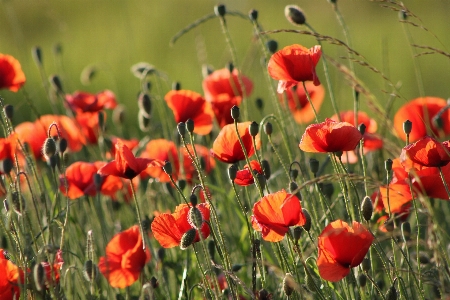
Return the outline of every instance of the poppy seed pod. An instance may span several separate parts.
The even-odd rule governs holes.
[[[287,5],[285,8],[285,16],[290,23],[297,26],[305,24],[306,20],[305,16],[302,10],[296,5]]]
[[[402,223],[401,227],[401,231],[403,239],[405,243],[409,241],[411,238],[411,227],[410,223],[406,221],[407,222]]]
[[[63,91],[62,84],[60,79],[58,75],[54,75],[50,76],[49,80],[53,88],[58,92],[62,93]]]
[[[237,173],[238,170],[236,165],[234,164],[232,164],[228,169],[228,175],[231,181],[234,181],[236,177]]]
[[[250,20],[255,21],[257,20],[258,16],[258,11],[254,9],[252,9],[251,11],[250,9],[249,16]]]
[[[177,128],[179,135],[183,138],[185,137],[186,131],[186,126],[184,122],[181,122],[177,124]]]
[[[41,66],[42,64],[42,51],[40,47],[38,46],[34,46],[32,49],[32,55],[34,62],[35,60],[36,65]]]
[[[361,135],[364,135],[366,131],[366,127],[368,127],[363,123],[361,123],[358,127],[359,132],[360,130]]]
[[[319,169],[319,161],[317,159],[313,158],[312,157],[309,161],[309,165],[311,172],[315,175],[316,175]]]
[[[5,174],[9,174],[14,166],[14,165],[13,161],[9,158],[5,158],[5,159],[0,161],[0,171]]]
[[[140,93],[138,99],[138,105],[139,109],[146,118],[150,118],[152,107],[152,105],[150,97],[147,93]]]
[[[5,105],[3,109],[4,111],[5,116],[10,120],[12,120],[14,113],[14,106],[9,104]]]
[[[233,119],[233,120],[238,121],[240,114],[240,110],[238,106],[234,105],[231,109],[231,115]]]
[[[177,91],[181,89],[181,84],[178,82],[173,82],[172,85],[172,90]]]
[[[41,290],[45,289],[45,273],[44,266],[40,263],[38,263],[34,266],[33,271],[33,278],[35,283],[36,289],[39,291],[43,291]]]
[[[98,277],[99,269],[98,271],[98,266],[91,261],[93,260],[87,260],[84,265],[83,268],[83,274],[86,280],[90,282],[95,282]]]
[[[188,221],[192,226],[194,228],[198,230],[200,229],[203,223],[203,217],[200,211],[197,207],[194,206],[190,208],[188,215]]]
[[[307,209],[306,208],[302,208],[302,211],[304,215],[305,219],[305,224],[303,225],[303,229],[305,229],[305,231],[309,232],[311,228],[311,217]]]
[[[273,128],[271,123],[269,122],[267,122],[264,126],[264,132],[267,133],[265,134],[270,136],[273,132]]]
[[[163,167],[162,167],[164,172],[168,175],[172,175],[172,165],[170,161],[165,161],[165,163]]]
[[[274,53],[278,50],[278,42],[274,40],[270,40],[266,42],[266,46],[269,51],[269,52],[273,54]]]
[[[283,289],[286,295],[287,296],[289,297],[294,291],[295,282],[293,277],[290,273],[286,273],[286,274],[283,280]]]
[[[191,133],[193,133],[195,125],[193,120],[192,119],[188,119],[185,123],[186,125],[186,129]]]
[[[254,137],[259,133],[259,127],[258,122],[257,124],[254,120],[249,126],[249,131],[251,136]]]
[[[221,4],[214,6],[214,12],[216,16],[220,16],[221,17],[225,16],[226,12],[226,8],[225,5]]]
[[[56,152],[57,151],[56,146],[55,140],[52,138],[47,138],[44,143],[43,148],[43,153],[46,158],[49,158],[53,156]]]
[[[68,144],[67,139],[63,138],[61,138],[57,141],[56,146],[57,144],[57,151],[60,153],[64,153],[66,150],[68,146]]]
[[[357,277],[359,278],[357,279],[360,286],[361,287],[365,287],[365,286],[367,282],[367,276],[365,274],[361,274]]]
[[[363,200],[361,206],[361,208],[362,214],[365,220],[368,221],[372,218],[373,210],[374,209],[372,201],[370,198],[371,197],[366,196]]]
[[[392,168],[393,162],[390,158],[386,160],[385,163],[385,170],[388,172],[392,171]]]
[[[413,125],[411,121],[410,120],[406,120],[405,122],[404,120],[403,126],[403,130],[406,135],[409,135],[411,133],[412,129],[412,125]]]
[[[181,241],[180,244],[180,249],[183,250],[184,250],[190,246],[194,242],[196,235],[197,232],[196,229],[192,228],[190,229],[182,235]]]
[[[262,99],[260,98],[256,98],[255,103],[258,110],[262,111],[264,106],[264,103]]]
[[[271,171],[269,163],[267,160],[262,160],[261,162],[261,166],[265,177],[267,181],[269,179],[271,175]]]

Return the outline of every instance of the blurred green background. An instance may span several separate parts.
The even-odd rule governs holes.
[[[0,5],[0,52],[10,54],[18,58],[27,77],[25,89],[42,114],[50,111],[38,70],[31,57],[31,48],[37,45],[42,48],[46,75],[59,74],[63,80],[65,91],[70,93],[79,90],[97,92],[105,88],[113,90],[128,110],[128,120],[136,127],[136,95],[140,87],[139,82],[130,71],[131,65],[143,61],[149,62],[168,75],[167,90],[172,81],[179,80],[184,88],[201,92],[201,67],[204,62],[220,69],[231,59],[218,19],[211,20],[183,36],[172,48],[168,42],[178,31],[197,19],[212,12],[216,1],[196,0],[168,1],[120,0],[64,0],[3,0]],[[399,22],[398,13],[382,6],[388,4],[383,2],[339,0],[338,4],[350,31],[353,48],[363,55],[366,61],[385,73],[394,84],[401,82],[401,99],[395,101],[395,108],[420,94],[415,74],[411,49],[407,41],[403,24]],[[231,11],[239,11],[246,14],[252,9],[259,10],[259,20],[264,29],[297,29],[284,18],[284,6],[290,4],[297,4],[304,10],[308,22],[320,33],[346,41],[330,3],[325,0],[292,1],[278,0],[230,0],[221,2]],[[422,20],[409,18],[412,22],[425,26],[428,31],[410,25],[405,26],[417,44],[435,47],[448,52],[450,47],[448,13],[450,9],[450,1],[444,0],[418,1],[406,1],[406,6]],[[250,101],[258,97],[269,100],[270,95],[261,71],[261,63],[258,44],[254,37],[251,23],[240,18],[228,16],[227,20],[243,72],[254,80],[255,88]],[[450,94],[450,87],[448,83],[449,59],[443,55],[432,54],[416,58],[423,79],[425,95],[447,98]],[[389,96],[381,91],[387,87],[380,76],[365,68],[357,66],[356,73],[377,97],[380,104],[384,105]],[[340,109],[352,108],[352,90],[338,71],[331,67],[331,74]],[[17,106],[16,122],[35,118],[26,107],[22,92],[0,91],[6,102]],[[309,47],[316,44],[315,38],[291,33],[281,33],[271,35],[279,44],[279,48],[296,43]],[[96,65],[102,69],[88,86],[81,85],[80,74],[87,65]],[[344,48],[324,43],[324,53],[346,64],[348,60],[338,59],[347,54]],[[332,115],[331,106],[327,98],[320,114],[322,118]],[[52,50],[55,44],[60,44],[63,50],[61,61],[56,60]],[[321,81],[325,83],[322,66],[319,62],[318,70]]]

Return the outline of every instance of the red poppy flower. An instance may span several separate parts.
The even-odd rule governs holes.
[[[243,98],[239,96],[234,97],[227,94],[222,94],[217,96],[216,96],[215,100],[211,102],[211,104],[215,117],[220,128],[223,128],[225,125],[234,123],[234,120],[231,115],[231,108],[234,106],[239,106]]]
[[[179,162],[177,150],[176,145],[171,141],[163,139],[155,139],[147,143],[145,150],[141,153],[141,157],[146,158],[152,159],[156,159],[162,161],[170,161],[172,165],[172,176],[175,181],[178,177],[179,167]],[[170,182],[170,178],[168,176],[163,170],[162,168],[151,168],[153,169],[148,169],[140,176],[144,178],[149,176],[157,179],[161,182]]]
[[[182,235],[194,227],[188,222],[188,214],[191,206],[186,204],[182,204],[177,206],[173,214],[163,213],[158,215],[153,221],[151,225],[152,232],[155,238],[163,248],[171,248],[180,245]],[[209,204],[205,203],[201,203],[196,206],[200,211],[204,220],[209,222],[210,214]],[[210,232],[209,226],[204,222],[202,225],[201,230],[203,238],[207,238],[209,236]],[[194,242],[200,241],[200,237],[197,232]]]
[[[430,167],[441,167],[447,165],[450,161],[450,148],[447,142],[440,143],[440,142],[433,138],[428,136],[426,136],[413,143],[408,145],[402,149],[401,157],[402,161],[408,158],[415,163],[423,166]]]
[[[284,91],[300,82],[309,81],[313,81],[314,85],[321,85],[316,73],[315,68],[321,56],[321,47],[317,45],[309,49],[297,44],[285,47],[271,56],[268,65],[268,71],[271,77],[276,80],[279,80],[278,93],[282,93]]]
[[[163,162],[157,159],[141,158],[136,158],[128,147],[119,140],[116,145],[115,159],[99,169],[98,174],[106,176],[110,175],[130,179],[131,179],[138,175],[142,172],[151,167],[161,167],[165,164]]]
[[[235,129],[234,124],[230,124],[223,127],[214,142],[211,151],[212,155],[216,158],[223,162],[228,163],[234,163],[245,159],[245,156],[243,152],[237,135]],[[241,123],[238,123],[238,131],[240,136],[242,140],[248,156],[250,157],[256,152],[253,146],[252,137],[249,132],[249,126],[251,122],[245,122]],[[259,133],[256,137],[256,150],[259,150],[260,146],[260,140]]]
[[[6,251],[0,248],[0,299],[19,299],[20,295],[20,291],[19,284],[20,282],[24,283],[24,274],[14,263],[7,259],[5,255]]]
[[[289,229],[290,226],[300,226],[304,225],[306,220],[301,208],[300,199],[295,196],[296,195],[289,194],[284,190],[267,195],[254,204],[253,210],[253,214],[251,218],[253,228],[257,231],[261,232],[264,240],[272,242],[277,242],[282,240]]]
[[[78,112],[97,112],[103,109],[114,109],[117,105],[116,98],[113,92],[109,90],[105,90],[101,92],[96,94],[80,91],[76,91],[73,95],[67,94],[65,97],[66,100],[71,109]]]
[[[13,163],[16,150],[17,143],[17,139],[16,134],[12,134],[12,135],[6,138],[0,138],[0,160],[10,159]]]
[[[194,133],[201,135],[205,135],[210,133],[212,129],[213,111],[209,102],[206,102],[204,98],[198,93],[188,90],[172,90],[166,94],[165,99],[169,107],[173,111],[176,123],[185,122],[191,118],[194,122]]]
[[[329,224],[322,232],[318,238],[318,243],[319,253],[317,261],[320,276],[325,280],[335,282],[340,280],[349,274],[351,268],[358,266],[363,260],[371,245],[374,238],[372,234],[360,223],[353,221],[352,227],[342,220],[336,220]]]
[[[299,145],[300,149],[306,152],[313,152],[318,153],[347,151],[354,150],[358,144],[362,137],[361,132],[348,122],[336,122],[327,118],[325,122],[309,125],[303,135]]]
[[[10,91],[17,92],[24,84],[26,80],[25,76],[21,68],[20,62],[13,57],[9,55],[3,54],[0,53],[0,89],[9,89]]]
[[[412,130],[409,136],[410,143],[416,141],[426,135],[427,135],[427,126],[431,128],[433,135],[437,136],[441,135],[439,131],[432,120],[447,104],[444,99],[435,97],[423,97],[412,100],[401,107],[394,116],[394,128],[397,134],[402,140],[406,141],[406,135],[403,130],[403,125],[404,121],[409,120],[412,122]],[[450,133],[450,115],[448,109],[445,110],[441,116],[443,123],[443,131],[446,135]]]
[[[124,139],[119,138],[115,136],[109,136],[111,143],[110,153],[107,154],[110,155],[113,157],[115,156],[115,145],[116,145],[118,141],[120,141],[132,151],[139,145],[139,140],[135,139],[126,140]]]
[[[143,247],[143,243],[138,224],[114,236],[108,244],[106,248],[106,257],[101,257],[98,266],[100,271],[106,278],[112,287],[123,288],[128,287],[136,281],[145,265],[150,259],[150,253],[148,249],[144,252]]]
[[[358,111],[358,122],[357,126],[355,126],[355,120],[354,115],[355,117],[354,111],[350,110],[346,111],[340,112],[340,118],[342,122],[347,122],[356,127],[359,126],[359,124],[364,124],[366,127],[365,132],[370,133],[375,133],[377,130],[377,122],[373,119],[369,117],[366,113],[362,111]],[[337,114],[335,114],[329,119],[331,119],[337,122],[339,121]]]
[[[260,165],[257,160],[251,160],[250,163],[251,168],[247,165],[244,166],[243,170],[241,170],[237,171],[236,176],[234,183],[241,186],[246,186],[250,185],[254,183],[254,179],[252,173],[251,175],[252,169],[254,173],[255,171],[260,174],[263,174],[263,171]]]
[[[60,270],[62,267],[64,263],[61,250],[57,250],[54,261],[52,266],[49,262],[41,262],[41,264],[44,268],[44,271],[46,275],[46,287],[49,288],[54,285],[58,283],[59,283],[60,275]]]
[[[77,113],[76,117],[76,121],[77,121],[80,127],[83,134],[87,140],[90,144],[97,144],[99,133],[99,125],[98,112],[85,112],[83,113]]]
[[[107,163],[100,161],[93,163],[79,161],[74,163],[67,167],[66,172],[66,177],[68,188],[66,193],[65,181],[63,176],[60,177],[60,191],[71,199],[76,199],[81,197],[84,195],[94,196],[96,193],[96,188],[94,182],[94,176],[98,171],[102,167]],[[102,183],[100,192],[105,195],[114,196],[116,192],[123,188],[123,184],[120,178],[113,176],[101,177]]]
[[[308,100],[302,83],[298,83],[298,84],[291,88],[286,89],[286,94],[288,102],[288,106],[293,115],[296,122],[300,124],[304,124],[309,123],[315,119],[314,111]],[[321,84],[317,86],[310,82],[306,82],[305,86],[310,96],[311,101],[313,104],[316,111],[319,111],[325,96],[325,91]],[[284,103],[284,99],[283,94],[279,95],[280,102]]]
[[[201,145],[196,144],[195,149],[200,159],[200,163],[202,167],[204,174],[209,174],[215,166],[215,161],[210,152],[209,149]],[[183,165],[185,176],[186,182],[192,183],[192,180],[197,176],[197,172],[195,168],[194,164],[189,156],[185,147],[180,147],[180,152],[183,156]],[[193,155],[193,149],[191,145],[188,145],[189,152]]]

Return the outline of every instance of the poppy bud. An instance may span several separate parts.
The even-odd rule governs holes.
[[[116,108],[114,108],[112,116],[113,122],[116,124],[122,125],[124,123],[125,119],[125,109],[123,105],[117,105]]]
[[[305,24],[306,20],[305,16],[303,12],[298,6],[294,5],[287,5],[285,8],[285,16],[290,23],[297,26],[297,25],[301,25]]]
[[[393,162],[390,158],[386,160],[385,163],[385,170],[388,172],[390,172],[392,169]]]
[[[249,126],[249,132],[252,137],[255,137],[259,132],[259,127],[258,122],[257,124],[254,120]]]
[[[65,166],[67,166],[69,163],[69,158],[70,156],[68,152],[64,152],[66,153],[63,153],[62,157],[62,161],[63,161]]]
[[[406,11],[404,10],[400,10],[399,13],[399,19],[404,21],[405,20],[408,18],[408,15]]]
[[[191,194],[189,200],[192,206],[195,207],[197,205],[198,201],[198,199],[196,195],[195,194]]]
[[[319,186],[320,189],[326,198],[327,197],[329,200],[331,197],[334,193],[334,185],[332,183],[328,182],[323,182],[325,183],[320,183]]]
[[[181,88],[181,84],[178,82],[173,82],[172,85],[172,90],[177,91],[179,91]]]
[[[302,211],[304,215],[305,219],[305,224],[303,225],[303,229],[305,229],[305,231],[309,232],[311,228],[311,217],[307,209],[306,208],[302,208]]]
[[[141,221],[141,226],[144,232],[148,232],[146,231],[150,228],[150,224],[151,224],[149,217],[148,219],[148,216],[144,216],[146,217]]]
[[[48,157],[46,160],[46,161],[48,165],[51,169],[55,169],[57,165],[58,167],[60,163],[60,159],[58,155],[53,155],[55,156]]]
[[[363,200],[361,205],[361,209],[363,217],[366,221],[368,221],[372,218],[373,210],[373,204],[370,198],[371,197],[366,196]]]
[[[293,181],[291,181],[289,185],[289,189],[291,193],[297,193],[294,195],[298,197],[297,198],[301,199],[300,191],[297,191],[298,187],[297,183]]]
[[[298,243],[298,241],[300,238],[303,231],[303,228],[300,226],[296,226],[295,228],[294,226],[293,233],[293,237],[296,243]]]
[[[9,104],[5,105],[3,109],[4,111],[5,116],[10,120],[12,120],[14,113],[14,106]]]
[[[386,230],[388,231],[386,232],[392,232],[394,229],[394,224],[393,220],[389,218],[389,219],[386,220],[383,225],[384,225]]]
[[[396,300],[398,296],[397,295],[397,291],[394,285],[392,285],[387,292],[385,296],[385,299],[388,300]]]
[[[157,252],[157,256],[159,261],[164,261],[165,255],[165,248],[162,248],[162,247],[158,249]]]
[[[209,240],[208,243],[208,251],[211,259],[214,260],[215,254],[215,244],[214,240]]]
[[[265,177],[267,181],[270,178],[271,174],[270,166],[268,161],[266,160],[262,160],[261,162],[261,166]]]
[[[401,227],[401,231],[403,239],[405,243],[409,241],[410,240],[411,232],[411,227],[410,223],[406,221],[407,222],[402,223]]]
[[[194,206],[190,208],[188,216],[188,221],[194,228],[198,230],[201,228],[203,221],[203,217],[200,211],[197,207]]]
[[[150,118],[151,115],[152,105],[150,97],[147,93],[140,93],[138,99],[138,105],[139,109],[146,118]]]
[[[232,272],[237,272],[241,269],[243,265],[239,264],[234,264],[232,267]]]
[[[234,105],[231,109],[231,115],[233,119],[233,120],[238,121],[240,114],[240,110],[238,106]]]
[[[226,65],[226,68],[229,70],[230,74],[233,72],[234,68],[234,64],[232,62],[228,62]]]
[[[412,129],[412,125],[413,125],[411,121],[410,120],[406,120],[403,124],[403,129],[406,135],[409,135],[411,133]]]
[[[259,294],[259,298],[257,299],[264,300],[268,300],[272,298],[270,293],[266,290],[265,289],[261,289],[258,293]]]
[[[338,151],[333,153],[337,156],[335,157],[341,158],[342,154],[343,156],[343,151]]]
[[[317,289],[318,284],[317,280],[310,274],[314,271],[310,270],[308,271],[310,272],[306,272],[305,282],[306,286],[310,292],[311,292],[315,293]]]
[[[260,98],[256,98],[255,103],[258,110],[262,111],[263,109],[264,104],[262,99]]]
[[[214,8],[215,15],[218,16],[223,17],[226,13],[226,9],[225,5],[221,4],[217,5]]]
[[[181,179],[179,180],[178,181],[178,185],[180,189],[181,190],[183,191],[185,189],[186,185],[186,180]]]
[[[205,78],[214,72],[214,70],[211,66],[204,64],[202,66],[202,72],[203,78]]]
[[[363,271],[368,272],[371,268],[371,264],[370,259],[366,257],[367,258],[364,258],[361,264]]]
[[[99,111],[98,114],[98,125],[101,132],[105,132],[106,128],[105,124],[106,118],[106,113],[102,111]]]
[[[364,135],[366,130],[366,125],[363,123],[361,123],[358,127],[359,132],[360,130],[361,135]]]
[[[44,266],[40,263],[38,263],[34,266],[33,271],[33,276],[36,287],[36,289],[39,291],[43,291],[41,290],[45,289],[45,273]]]
[[[256,180],[258,180],[259,185],[262,190],[264,190],[266,186],[266,179],[264,175],[256,172]]]
[[[290,173],[290,176],[292,180],[296,180],[298,176],[298,172],[299,174],[298,170],[294,169],[291,169],[289,173]]]
[[[273,130],[272,124],[269,122],[267,122],[264,126],[264,131],[266,134],[266,135],[270,136],[272,134]]]
[[[145,116],[145,112],[144,112],[141,110],[139,110],[138,117],[139,127],[141,131],[145,132],[149,131],[150,127],[150,118],[148,118]]]
[[[183,138],[185,137],[186,131],[186,126],[184,122],[181,122],[177,124],[177,128],[179,135]]]
[[[269,52],[273,54],[274,53],[278,50],[278,42],[274,40],[269,40],[266,42],[266,46],[269,51]]]
[[[432,121],[434,125],[437,129],[443,129],[444,125],[444,123],[442,118],[439,114],[434,117],[433,117]]]
[[[5,158],[5,159],[0,161],[0,171],[5,174],[6,174],[10,173],[14,165],[12,160],[9,158]]]
[[[157,280],[153,275],[150,280],[150,284],[153,289],[158,288],[159,284]]]
[[[193,133],[194,129],[194,121],[192,119],[189,119],[185,122],[186,128],[190,133]]]
[[[365,286],[367,282],[367,276],[364,274],[360,274],[358,277],[358,282],[360,286],[361,287],[365,287]]]
[[[194,241],[196,236],[196,229],[192,228],[191,229],[184,233],[182,236],[180,244],[180,249],[183,250],[184,250],[192,244],[193,244]]]
[[[32,55],[34,62],[35,60],[36,65],[41,66],[42,64],[42,51],[40,47],[38,46],[34,46],[32,49]]]
[[[52,138],[47,138],[44,143],[43,148],[43,150],[42,150],[45,157],[48,158],[52,156],[56,153],[56,144],[54,139]]]
[[[294,288],[295,282],[293,277],[290,273],[286,273],[286,274],[283,280],[283,289],[285,293],[288,297],[294,292]]]
[[[61,81],[58,75],[54,75],[50,76],[49,80],[52,86],[56,91],[61,93],[63,92],[62,85]]]
[[[82,71],[80,75],[80,82],[84,85],[88,85],[90,84],[97,73],[97,67],[92,65],[87,65]]]
[[[234,165],[231,165],[228,169],[228,175],[231,181],[234,181],[236,177],[238,169],[237,169],[236,165],[232,164]]]
[[[309,162],[309,166],[311,171],[314,175],[316,175],[319,169],[319,162],[318,160],[314,158],[310,158]]]
[[[68,144],[67,140],[65,138],[62,138],[58,139],[58,140],[56,144],[57,148],[57,151],[60,153],[64,153],[66,151]]]
[[[172,173],[172,166],[170,162],[171,161],[165,161],[165,163],[163,167],[162,167],[164,172],[168,175],[171,175]]]
[[[255,21],[257,20],[258,16],[258,11],[254,9],[252,9],[251,11],[250,9],[249,16],[250,20]]]
[[[99,270],[98,269],[97,265],[92,262],[92,260],[88,260],[84,263],[83,270],[83,274],[86,280],[90,282],[95,282],[98,277]]]

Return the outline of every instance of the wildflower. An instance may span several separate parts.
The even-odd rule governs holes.
[[[186,204],[181,204],[176,207],[175,212],[171,214],[163,213],[156,216],[151,225],[151,229],[154,236],[163,248],[171,248],[180,245],[183,235],[195,227],[188,222],[188,216],[191,206]],[[204,221],[210,221],[210,215],[209,204],[201,203],[196,206],[199,210]],[[205,239],[209,236],[210,232],[209,226],[203,221],[201,228],[202,235]],[[200,241],[200,237],[197,231],[193,240],[193,243]]]
[[[60,271],[64,263],[64,261],[62,255],[62,250],[59,249],[56,253],[54,261],[52,266],[49,262],[40,262],[43,267],[46,278],[47,288],[49,288],[54,285],[59,283],[60,277]]]
[[[377,122],[373,119],[369,117],[366,113],[362,111],[358,111],[357,117],[358,123],[359,124],[355,124],[355,117],[354,111],[350,110],[346,111],[342,111],[339,115],[342,122],[346,122],[356,127],[360,124],[364,124],[366,127],[365,133],[375,133],[377,130]],[[338,122],[339,120],[337,114],[334,114],[330,119],[335,121]]]
[[[425,136],[420,139],[414,143],[408,145],[402,149],[401,159],[409,158],[413,162],[426,167],[441,167],[447,165],[450,161],[450,151],[449,142],[445,142],[441,143],[435,139],[429,136]]]
[[[325,122],[309,125],[303,135],[299,145],[300,149],[306,152],[313,152],[318,153],[347,151],[354,150],[361,139],[362,136],[358,129],[349,123],[345,122],[336,122],[327,118]]]
[[[315,117],[313,108],[310,104],[307,98],[303,85],[299,83],[291,88],[286,89],[286,95],[288,102],[288,106],[291,111],[296,122],[300,124],[305,124],[313,121]],[[320,108],[324,99],[325,91],[321,84],[317,86],[310,82],[306,82],[305,85],[315,109],[317,112]],[[283,96],[281,93],[279,98],[282,103],[284,102]]]
[[[10,91],[17,92],[25,83],[26,79],[24,74],[21,68],[20,62],[12,56],[5,54],[0,54],[0,89],[9,89]]]
[[[124,139],[119,138],[115,136],[110,136],[109,138],[111,142],[111,148],[109,149],[110,153],[111,156],[115,156],[115,145],[116,145],[118,141],[120,141],[125,145],[132,151],[139,145],[139,140],[135,139],[126,140]]]
[[[374,238],[372,234],[360,223],[353,221],[352,227],[342,220],[336,220],[329,224],[322,232],[318,238],[318,243],[319,253],[317,261],[320,276],[325,280],[335,282],[340,280],[349,274],[351,268],[358,266],[363,260],[371,245]]]
[[[278,89],[278,93],[282,93],[284,91],[300,82],[309,81],[313,81],[314,85],[321,85],[316,73],[315,68],[321,56],[321,47],[317,45],[309,49],[297,44],[285,47],[271,56],[268,65],[268,71],[271,77],[276,80],[279,80]]]
[[[12,134],[12,135],[6,138],[0,138],[0,163],[5,160],[10,160],[11,164],[12,163],[14,162],[15,152],[17,144],[17,139],[16,134]],[[2,174],[1,170],[0,174]]]
[[[163,139],[155,139],[148,142],[145,149],[141,154],[141,158],[156,159],[162,161],[167,161],[171,162],[172,168],[172,175],[175,181],[178,177],[179,166],[179,162],[176,145],[171,141]],[[161,182],[170,182],[170,178],[168,176],[163,170],[162,168],[152,168],[147,170],[140,176],[144,178],[149,176],[157,179]]]
[[[76,114],[76,120],[79,125],[82,132],[84,136],[90,144],[97,144],[98,140],[99,132],[99,121],[98,112],[81,112]]]
[[[257,231],[260,231],[264,240],[272,242],[276,242],[281,241],[289,229],[290,226],[303,226],[307,222],[303,213],[299,198],[294,195],[286,193],[285,189],[281,191],[267,195],[254,204],[253,210],[253,214],[251,218],[253,228]]]
[[[125,145],[119,140],[115,146],[116,150],[115,156],[115,160],[106,164],[98,170],[98,174],[106,176],[110,175],[130,179],[132,179],[148,168],[151,167],[161,167],[163,164],[163,162],[157,159],[141,158],[136,158],[127,146]]]
[[[69,106],[73,111],[82,112],[97,112],[103,109],[114,109],[117,105],[116,98],[113,92],[109,90],[105,90],[96,94],[87,93],[89,92],[77,91],[73,95],[68,94],[64,96]]]
[[[144,252],[142,238],[139,229],[139,225],[135,225],[130,228],[121,232],[113,237],[106,247],[106,256],[100,258],[98,266],[100,271],[106,278],[112,287],[121,288],[128,287],[136,281],[145,265],[150,259],[150,253],[148,249]]]
[[[215,166],[215,161],[210,152],[209,149],[201,145],[196,144],[195,149],[200,160],[200,164],[204,173],[205,174],[209,174]],[[192,183],[192,181],[195,177],[197,172],[193,163],[185,147],[180,147],[179,151],[183,156],[183,166],[184,170],[185,178],[187,182]],[[190,153],[193,154],[193,149],[192,145],[187,145]]]
[[[205,99],[199,94],[189,90],[172,90],[165,95],[165,100],[172,111],[173,111],[176,123],[185,122],[189,119],[193,120],[195,126],[194,129],[194,133],[205,135],[210,133],[212,129],[212,123],[214,114],[210,103],[205,101]]]
[[[243,152],[237,135],[235,129],[234,124],[230,124],[223,127],[214,142],[211,151],[212,155],[216,158],[223,162],[228,163],[234,163],[245,159],[245,156]],[[251,122],[245,122],[237,124],[238,131],[243,143],[249,158],[256,152],[253,146],[252,138],[249,132],[249,126]],[[258,150],[260,146],[260,140],[258,134],[255,139],[256,141],[256,150]]]
[[[253,160],[251,161],[250,162],[250,167],[247,165],[245,165],[243,170],[241,170],[237,171],[236,178],[234,179],[234,183],[241,186],[246,186],[250,185],[254,183],[254,178],[251,172],[256,172],[263,175],[263,171],[260,165],[257,160]]]
[[[410,120],[412,123],[412,130],[409,136],[410,142],[414,142],[427,135],[427,127],[431,128],[431,133],[436,136],[440,136],[441,135],[438,128],[437,128],[432,120],[439,112],[445,108],[447,104],[444,99],[435,97],[420,97],[412,100],[401,107],[394,116],[394,128],[397,134],[402,140],[406,141],[406,135],[403,129],[403,124],[406,120]],[[450,134],[450,115],[448,110],[444,110],[440,117],[443,121],[443,126],[442,130],[444,134]]]

